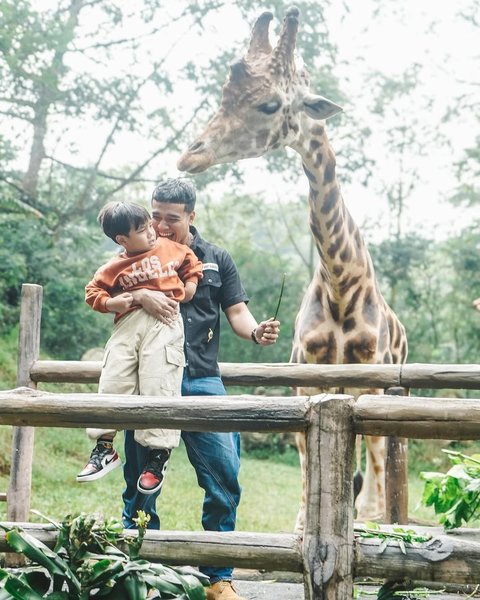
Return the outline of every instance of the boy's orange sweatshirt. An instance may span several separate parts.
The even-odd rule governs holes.
[[[97,270],[93,278],[85,287],[85,300],[93,309],[102,312],[109,312],[105,305],[108,299],[119,293],[140,289],[160,290],[179,302],[185,297],[184,284],[190,281],[197,283],[203,276],[202,270],[203,266],[194,253],[188,246],[163,238],[158,238],[152,249],[144,253],[129,257],[125,251],[114,257]],[[128,313],[115,313],[115,323],[122,316]],[[140,308],[136,306],[131,309]]]

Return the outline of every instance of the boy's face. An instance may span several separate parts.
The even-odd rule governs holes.
[[[136,229],[132,227],[129,232],[128,236],[122,235],[116,236],[116,242],[123,246],[126,251],[129,255],[134,255],[143,253],[149,251],[154,246],[156,239],[156,234],[151,221],[147,220]]]
[[[154,229],[159,237],[166,237],[178,243],[187,244],[189,237],[189,227],[193,222],[195,215],[194,211],[190,213],[186,212],[184,204],[158,202],[152,199],[152,216]]]

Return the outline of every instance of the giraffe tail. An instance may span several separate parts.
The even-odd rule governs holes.
[[[356,462],[356,470],[354,476],[353,484],[354,490],[354,500],[356,499],[360,492],[363,486],[363,477],[361,469],[362,435],[357,435],[355,444]]]

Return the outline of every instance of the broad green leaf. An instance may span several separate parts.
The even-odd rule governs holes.
[[[105,583],[123,571],[123,563],[119,561],[112,562],[108,560],[104,560],[94,565],[88,578],[87,582],[87,586],[91,588],[100,587],[102,583]]]
[[[6,533],[5,537],[8,544],[17,552],[21,553],[34,562],[44,567],[54,576],[62,577],[67,581],[68,585],[73,587],[76,591],[80,591],[80,584],[78,580],[71,570],[67,562],[62,559],[59,555],[50,549],[44,544],[29,534],[12,529]]]
[[[390,541],[389,539],[383,539],[379,547],[378,552],[380,554],[382,554],[386,549],[387,548]]]
[[[465,470],[465,466],[462,464],[457,464],[452,467],[451,467],[447,473],[447,476],[462,480],[462,479],[470,481],[471,477]]]
[[[12,574],[8,574],[5,580],[4,586],[5,590],[9,592],[16,600],[41,600],[43,596],[38,593],[31,588],[28,584]]]
[[[126,591],[130,600],[145,600],[147,593],[147,587],[144,581],[139,577],[130,574],[122,578],[124,585]]]

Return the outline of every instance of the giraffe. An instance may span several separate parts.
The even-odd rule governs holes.
[[[296,317],[291,362],[332,364],[359,363],[400,363],[406,361],[407,347],[405,329],[382,296],[377,283],[371,258],[358,228],[344,203],[337,178],[335,156],[325,132],[325,121],[343,109],[324,97],[310,92],[309,76],[303,64],[293,58],[300,11],[292,6],[287,11],[276,47],[272,49],[269,39],[269,26],[273,16],[271,12],[263,12],[255,22],[246,56],[231,65],[229,75],[223,87],[220,107],[201,134],[178,159],[178,170],[194,174],[204,171],[212,165],[261,156],[270,151],[289,146],[300,155],[304,172],[308,182],[310,227],[319,257],[319,261]],[[383,515],[385,508],[385,443],[382,437],[366,437],[366,464],[364,485],[356,500],[357,518],[362,519]],[[304,522],[306,434],[297,434],[297,440],[303,476],[302,499],[295,529],[301,532]],[[299,395],[317,394],[328,390],[298,388]],[[338,389],[329,391],[358,395],[360,390]],[[366,393],[382,393],[377,388]]]

